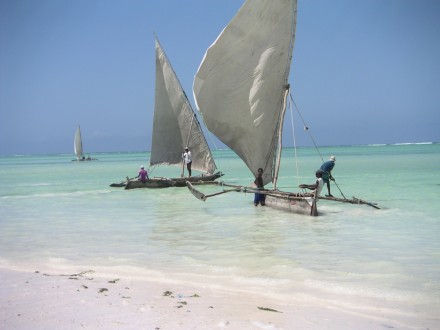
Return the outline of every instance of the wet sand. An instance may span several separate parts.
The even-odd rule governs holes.
[[[300,297],[293,297],[287,301],[283,301],[269,294],[232,290],[214,284],[209,286],[180,283],[172,280],[156,281],[104,277],[100,274],[91,270],[70,274],[35,272],[22,272],[0,268],[0,329],[97,329],[219,329],[360,329],[413,328],[380,317],[374,318],[370,315],[339,308],[333,305],[326,306],[317,301],[308,301]]]

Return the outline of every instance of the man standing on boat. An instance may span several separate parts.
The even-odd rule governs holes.
[[[141,165],[140,170],[138,174],[138,177],[139,181],[143,182],[144,183],[149,179],[147,171],[144,168],[144,166],[142,166]]]
[[[322,171],[322,177],[323,181],[327,184],[328,193],[327,197],[334,197],[331,195],[330,188],[330,180],[334,181],[334,179],[331,174],[332,169],[334,168],[336,159],[335,156],[331,156],[328,161],[327,161],[322,164],[320,168]]]
[[[254,185],[255,183],[257,189],[264,189],[263,179],[262,177],[263,173],[263,169],[259,167],[258,172],[258,173],[254,182]],[[265,199],[266,195],[265,194],[255,193],[254,201],[254,205],[257,207],[260,202],[261,206],[265,206]]]
[[[183,155],[184,163],[186,164],[188,172],[188,177],[191,177],[191,173],[192,157],[191,153],[188,148],[187,146]]]

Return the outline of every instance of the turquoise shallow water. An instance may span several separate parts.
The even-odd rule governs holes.
[[[140,165],[148,165],[149,153],[106,153],[94,155],[98,161],[80,163],[71,161],[73,155],[41,155],[0,157],[0,266],[30,271],[47,270],[81,271],[92,269],[119,275],[161,279],[168,278],[265,292],[283,299],[291,297],[308,297],[318,303],[331,303],[343,308],[349,306],[374,314],[377,309],[391,309],[398,319],[421,314],[428,326],[439,325],[440,295],[440,173],[440,144],[410,144],[404,145],[329,147],[319,149],[326,160],[332,153],[338,158],[333,173],[340,190],[348,197],[354,196],[378,203],[383,209],[377,210],[370,207],[319,201],[320,216],[316,218],[291,214],[267,208],[253,207],[253,194],[229,193],[200,202],[192,196],[186,188],[126,191],[121,188],[110,188],[109,184],[135,175]],[[286,149],[278,186],[283,189],[294,189],[300,183],[312,183],[321,161],[314,148],[299,148],[296,162],[293,149]],[[249,184],[253,179],[241,161],[230,150],[215,151],[218,168],[226,174],[223,178],[228,183]],[[180,169],[172,167],[159,167],[153,170],[152,176],[179,176]],[[204,192],[216,192],[220,187],[203,187]],[[340,196],[338,188],[332,185],[332,194]]]

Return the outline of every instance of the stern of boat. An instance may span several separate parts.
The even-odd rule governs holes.
[[[293,213],[306,215],[313,216],[318,216],[317,204],[315,198],[311,197],[304,197],[300,198],[296,197],[295,198],[291,197],[280,197],[267,195],[265,202],[266,206],[276,209]]]

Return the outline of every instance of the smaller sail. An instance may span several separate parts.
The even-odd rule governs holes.
[[[79,128],[77,128],[74,140],[74,150],[75,154],[77,157],[77,159],[81,159],[83,156],[83,152],[81,135],[80,126],[77,127]]]
[[[173,165],[182,165],[182,155],[185,147],[188,147],[192,155],[192,169],[211,174],[215,172],[216,166],[207,142],[202,131],[201,126],[189,101],[168,59],[158,40],[156,38],[156,73],[155,102],[150,165],[162,164]]]

